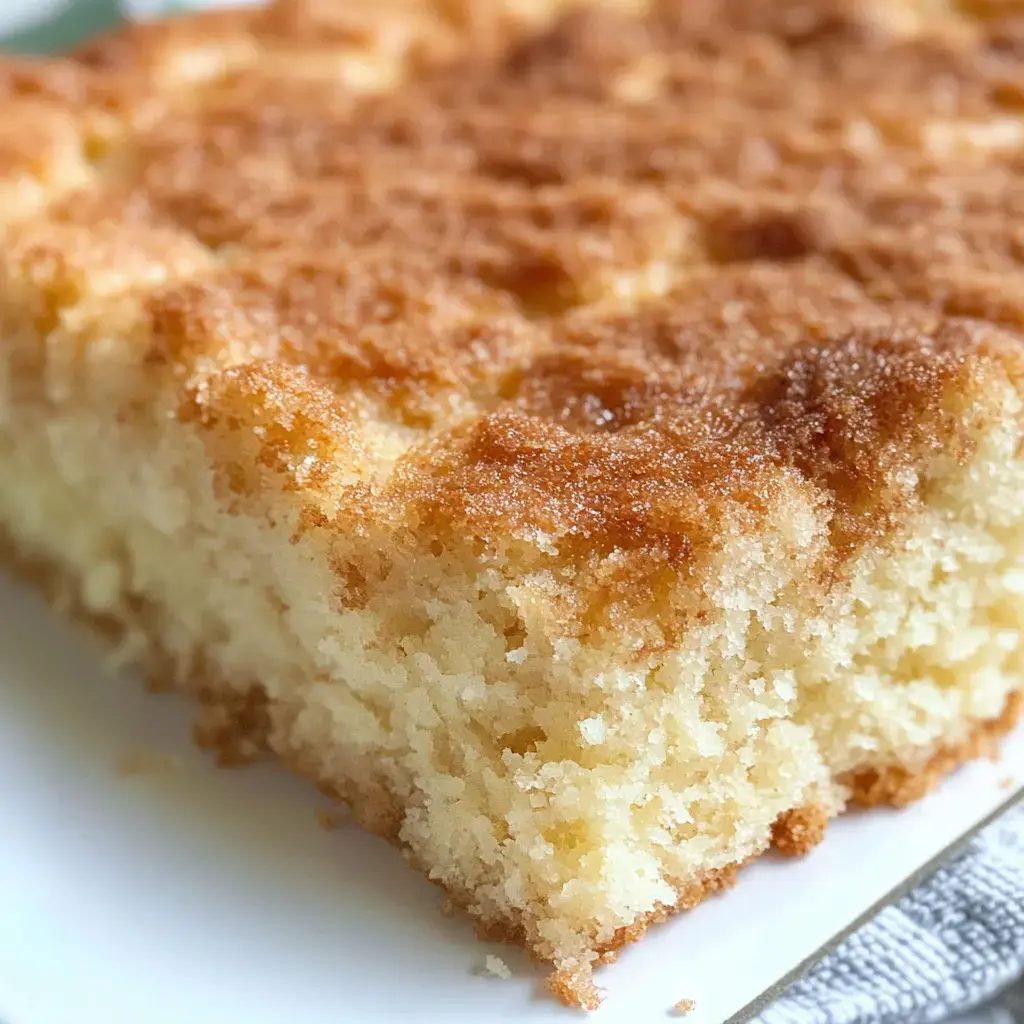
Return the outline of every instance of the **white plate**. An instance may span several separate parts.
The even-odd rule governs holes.
[[[581,1019],[541,996],[538,972],[515,950],[477,943],[467,922],[442,918],[439,892],[406,867],[397,851],[349,826],[328,833],[318,826],[315,812],[326,805],[311,788],[269,765],[231,772],[216,769],[189,745],[187,703],[177,698],[146,696],[137,681],[105,677],[95,647],[56,622],[28,592],[0,580],[0,1018],[8,1024],[364,1024],[380,1021],[549,1024]],[[594,1024],[662,1022],[670,1005],[686,997],[697,1003],[686,1024],[720,1024],[754,1000],[1008,799],[1007,777],[1024,782],[1024,731],[1017,732],[1000,764],[980,763],[961,772],[936,795],[905,812],[850,816],[835,824],[826,843],[802,862],[764,859],[743,873],[735,891],[657,928],[599,976],[609,995]],[[178,770],[120,778],[117,763],[139,751],[180,756]],[[509,981],[474,974],[488,952],[500,955],[515,972]]]

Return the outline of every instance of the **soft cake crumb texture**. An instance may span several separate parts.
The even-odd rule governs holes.
[[[583,7],[554,0],[385,0],[372,4],[285,1],[125,29],[60,59],[0,61],[0,522],[21,559],[48,564],[68,603],[123,630],[119,657],[140,660],[153,680],[198,697],[197,737],[234,763],[269,751],[348,804],[361,825],[389,837],[489,934],[518,940],[554,968],[550,989],[570,1004],[597,1006],[592,969],[667,914],[730,884],[738,866],[770,847],[805,854],[849,800],[905,802],[1011,720],[1024,671],[1024,323],[1021,30],[992,5],[861,0],[634,0]]]

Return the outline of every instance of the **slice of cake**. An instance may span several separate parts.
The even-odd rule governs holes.
[[[905,803],[1013,721],[1024,674],[1024,133],[1020,26],[991,17],[998,4],[726,0],[574,5],[538,0],[285,3],[128,29],[59,60],[0,62],[0,520],[16,560],[44,571],[87,616],[116,625],[144,649],[153,680],[197,695],[199,736],[232,761],[268,751],[349,804],[364,826],[390,838],[488,932],[517,940],[554,968],[552,990],[569,1003],[596,1005],[592,968],[669,912],[691,906],[768,848],[806,851],[848,801]]]

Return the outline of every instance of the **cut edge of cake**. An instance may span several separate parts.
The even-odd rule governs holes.
[[[393,521],[395,507],[343,475],[352,452],[328,391],[289,370],[262,363],[181,380],[152,366],[136,324],[119,336],[51,337],[45,362],[32,364],[43,340],[30,334],[5,348],[10,386],[0,431],[1,516],[16,550],[53,567],[86,612],[118,622],[141,648],[157,640],[149,670],[161,685],[196,693],[203,705],[197,734],[230,762],[267,750],[351,805],[361,824],[405,846],[411,860],[492,933],[524,942],[534,955],[555,965],[552,990],[567,1001],[596,1006],[591,968],[667,914],[730,884],[738,866],[774,844],[785,852],[805,852],[846,801],[904,803],[1009,725],[1019,708],[1020,658],[1014,631],[1024,610],[1019,512],[1024,496],[1021,401],[1003,366],[1016,370],[1014,351],[968,352],[942,395],[944,423],[965,423],[906,476],[911,511],[848,561],[838,558],[820,499],[786,471],[759,528],[723,519],[690,566],[697,576],[667,602],[704,601],[692,618],[660,615],[661,641],[629,634],[628,606],[639,609],[636,630],[649,628],[650,605],[633,594],[589,637],[572,624],[593,599],[557,583],[559,537],[476,534]],[[612,550],[602,566],[610,575],[621,568]]]

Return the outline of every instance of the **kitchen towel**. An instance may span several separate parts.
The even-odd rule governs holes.
[[[757,1018],[757,1024],[914,1024],[943,1021],[974,1006],[1019,977],[1024,969],[1024,805],[1017,806],[971,841],[964,851],[897,903],[886,908],[792,986]],[[1000,1019],[992,1011],[991,1024]],[[977,1024],[989,1024],[982,1015]]]

